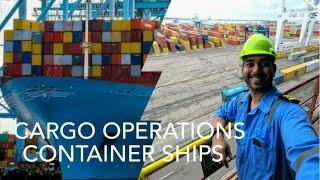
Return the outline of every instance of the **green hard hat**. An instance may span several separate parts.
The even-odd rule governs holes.
[[[273,60],[277,59],[276,58],[276,54],[274,49],[270,41],[267,37],[262,34],[255,34],[251,36],[244,45],[242,50],[240,54],[240,59],[241,57],[242,61],[244,56],[253,55],[269,55],[273,57],[274,58]]]

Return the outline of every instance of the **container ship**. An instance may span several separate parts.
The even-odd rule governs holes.
[[[42,24],[20,19],[14,19],[14,30],[4,30],[4,59],[2,83],[1,88],[4,99],[17,118],[28,123],[28,128],[32,129],[38,122],[46,135],[48,122],[55,122],[60,126],[66,122],[73,122],[77,128],[82,122],[89,122],[94,125],[96,131],[94,137],[89,140],[83,140],[78,136],[73,140],[49,138],[48,142],[55,147],[85,144],[91,146],[103,147],[105,145],[113,145],[120,148],[124,145],[142,145],[151,144],[152,140],[137,140],[135,134],[131,135],[125,139],[119,138],[112,140],[108,140],[103,136],[102,127],[108,122],[115,122],[120,125],[124,122],[130,122],[134,123],[139,121],[149,100],[161,73],[157,72],[141,72],[142,68],[153,42],[154,31],[160,23],[141,19],[121,20],[89,20],[88,42],[92,42],[89,51],[89,60],[88,79],[84,79],[84,59],[82,43],[85,37],[85,21],[46,21]],[[96,158],[84,163],[80,161],[80,149],[74,151],[74,161],[72,162],[65,158],[60,163],[63,179],[136,179],[143,165],[142,161],[137,163],[123,162],[116,158],[114,162],[101,162]],[[89,152],[84,152],[84,157],[88,156]],[[108,129],[106,133],[115,133]],[[138,159],[143,159],[140,154]],[[111,154],[107,154],[108,160]]]

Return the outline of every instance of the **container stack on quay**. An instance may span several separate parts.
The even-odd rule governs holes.
[[[84,69],[84,49],[81,44],[85,39],[85,21],[46,21],[41,24],[26,20],[14,19],[14,30],[5,30],[4,37],[5,42],[4,55],[4,77],[2,77],[2,83],[12,79],[24,76],[41,76],[64,77],[71,77],[82,78]],[[139,81],[147,76],[151,78],[158,73],[150,72],[141,72],[142,67],[147,58],[154,41],[154,30],[160,26],[160,22],[140,19],[132,19],[130,20],[89,20],[89,26],[88,41],[90,42],[89,53],[89,78],[93,79],[106,80],[134,83]]]
[[[159,55],[163,53],[166,54],[169,52],[175,53],[176,52],[195,50],[219,47],[223,47],[229,45],[235,46],[244,44],[245,28],[248,26],[256,26],[256,24],[224,24],[204,25],[203,29],[198,29],[191,25],[187,24],[177,24],[170,23],[161,26],[159,33],[156,33],[155,36],[156,41],[152,47],[154,54]],[[288,38],[299,37],[301,30],[301,25],[293,24],[287,24],[284,29],[284,33],[283,37]],[[277,27],[275,23],[267,23],[265,26],[269,28],[269,32],[270,36],[275,36]],[[283,58],[287,57],[289,53],[283,52],[279,52],[279,57]],[[319,31],[316,26],[314,33],[313,31],[313,36],[319,36]],[[248,31],[246,34],[247,38],[250,38],[254,32]],[[305,49],[311,49],[315,50],[315,46],[310,46]],[[173,43],[176,45],[174,49]],[[166,44],[164,39],[168,42]]]

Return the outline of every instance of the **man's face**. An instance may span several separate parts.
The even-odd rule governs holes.
[[[276,68],[276,66],[272,60],[268,59],[268,57],[267,56],[259,55],[254,55],[245,59],[243,65],[242,71],[243,77],[243,79],[247,84],[250,90],[257,92],[264,92],[268,90],[272,85],[272,81],[275,74]]]

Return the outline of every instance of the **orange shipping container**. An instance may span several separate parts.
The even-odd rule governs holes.
[[[120,65],[121,63],[121,54],[112,54],[111,59],[111,64],[114,65]]]

